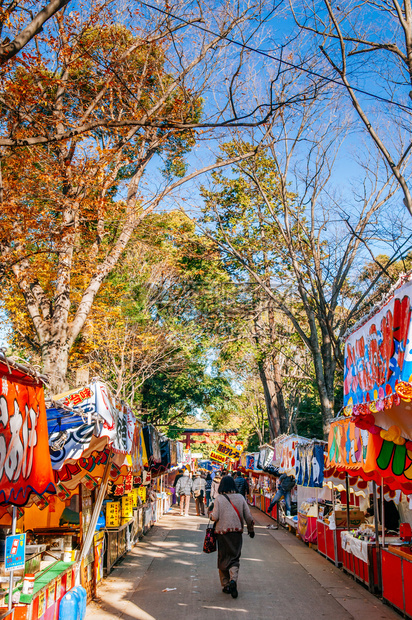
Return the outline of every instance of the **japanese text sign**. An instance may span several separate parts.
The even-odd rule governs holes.
[[[210,459],[216,461],[220,463],[225,463],[227,459],[227,456],[214,451],[213,450],[210,454]]]
[[[19,534],[6,537],[5,552],[5,570],[8,571],[19,570],[25,567],[25,556],[26,534]]]
[[[224,442],[220,442],[218,446],[216,452],[217,452],[225,456],[230,459],[237,459],[239,458],[242,451],[242,449],[237,447],[230,446],[230,445]]]
[[[130,494],[124,495],[121,500],[121,514],[122,518],[126,518],[129,519],[133,518],[133,496],[130,492]]]
[[[108,502],[106,505],[106,527],[118,527],[120,524],[120,506],[119,502]]]
[[[10,503],[21,506],[26,504],[32,492],[42,495],[44,492],[55,493],[54,481],[48,441],[48,431],[43,388],[42,384],[31,377],[20,372],[15,372],[0,361],[0,503]]]

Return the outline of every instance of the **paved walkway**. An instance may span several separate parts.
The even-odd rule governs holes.
[[[101,585],[98,592],[99,598],[87,608],[86,620],[108,620],[116,617],[125,620],[232,620],[240,618],[258,620],[296,620],[300,618],[327,618],[333,620],[399,620],[400,616],[325,559],[284,530],[267,530],[266,525],[274,521],[254,508],[256,535],[253,541],[245,534],[240,569],[238,600],[221,592],[216,565],[217,554],[206,555],[201,551],[207,519],[195,516],[181,517],[175,511],[164,516]]]

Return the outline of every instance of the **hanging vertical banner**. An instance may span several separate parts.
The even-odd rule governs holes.
[[[361,473],[365,468],[366,464],[369,436],[368,430],[359,429],[349,418],[333,421],[330,428],[328,442],[328,452],[327,467],[331,466],[344,471],[358,470]]]
[[[29,375],[10,368],[0,360],[0,503],[10,503],[21,507],[26,504],[32,492],[41,495],[46,492],[56,493],[49,449],[47,422],[44,398],[44,392],[42,383]]]
[[[412,352],[410,344],[412,340],[411,316],[412,280],[408,280],[398,287],[388,301],[383,305],[368,319],[348,336],[345,343],[344,396],[344,404],[350,406],[389,398],[396,394],[396,385],[400,382],[409,382],[412,378]]]
[[[274,450],[272,462],[273,466],[278,468],[280,473],[286,473],[296,475],[296,464],[297,448],[298,444],[308,443],[311,440],[295,435],[284,435],[276,438],[274,444]]]
[[[321,488],[323,485],[324,459],[324,444],[317,442],[306,444],[298,444],[296,456],[296,481],[298,485],[309,487],[317,487]]]

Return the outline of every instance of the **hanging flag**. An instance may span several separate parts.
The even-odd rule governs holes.
[[[33,492],[39,495],[46,493],[56,493],[48,443],[48,434],[43,385],[40,381],[16,368],[9,367],[0,359],[0,504],[8,503],[20,506],[25,505]]]

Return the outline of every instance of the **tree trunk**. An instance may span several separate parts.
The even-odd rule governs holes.
[[[51,395],[55,395],[65,391],[69,388],[66,378],[68,365],[69,349],[64,343],[54,339],[51,339],[42,346],[42,371],[49,377],[50,393]]]
[[[319,395],[321,407],[323,425],[324,439],[327,440],[330,426],[334,416],[334,376],[335,366],[330,359],[325,361],[320,351],[315,347],[312,351],[314,362],[316,379]]]
[[[270,436],[272,440],[279,435],[286,431],[286,414],[281,385],[275,380],[274,375],[273,368],[270,368],[271,364],[267,359],[263,362],[259,363],[259,374],[263,387],[266,406],[269,423]]]

